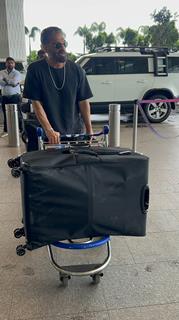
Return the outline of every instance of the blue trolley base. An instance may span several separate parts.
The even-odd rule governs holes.
[[[62,242],[55,242],[54,244],[50,245],[47,246],[50,261],[53,266],[59,273],[60,281],[64,284],[62,285],[67,286],[71,276],[91,276],[94,284],[98,284],[103,274],[102,272],[107,265],[108,265],[111,258],[111,253],[110,238],[108,235],[97,240],[91,239],[90,241],[84,242],[80,242],[82,243],[70,241],[70,243]],[[98,264],[83,264],[79,265],[61,266],[55,261],[53,253],[52,246],[58,247],[62,249],[79,250],[91,249],[97,247],[104,246],[102,245],[106,245],[107,253],[106,251],[106,256],[103,262]]]

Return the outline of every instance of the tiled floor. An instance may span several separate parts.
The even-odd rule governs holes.
[[[1,237],[0,252],[0,320],[107,320],[179,320],[179,314],[179,138],[169,139],[161,139],[154,135],[148,128],[140,126],[138,130],[138,151],[150,156],[150,171],[149,180],[151,192],[150,209],[148,215],[147,236],[143,238],[125,237],[112,237],[112,259],[110,264],[104,272],[104,276],[98,286],[92,285],[89,277],[74,277],[70,280],[68,288],[63,288],[58,279],[58,273],[51,265],[48,259],[46,248],[39,249],[20,257],[16,255],[15,247],[24,241],[13,238],[13,230],[21,225],[21,200],[19,180],[12,177],[6,163],[8,159],[22,152],[23,150],[7,147],[7,138],[0,139],[0,233]],[[179,135],[179,114],[171,116],[166,123],[154,126],[158,131],[166,136],[173,136]],[[71,253],[63,255],[62,259],[68,262],[90,259],[96,262],[105,253],[99,248],[85,253],[84,258]],[[130,126],[123,125],[121,129],[121,146],[131,146],[132,140],[132,130]]]

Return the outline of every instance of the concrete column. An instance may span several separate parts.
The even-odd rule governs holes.
[[[109,147],[119,147],[120,145],[120,105],[118,104],[110,104],[109,107]]]
[[[5,106],[6,110],[7,126],[8,132],[8,136],[9,146],[12,147],[18,147],[20,146],[19,131],[18,114],[18,109],[17,104],[6,104]]]
[[[23,7],[23,0],[0,0],[0,59],[5,59],[9,56],[13,57],[17,61],[26,61],[25,38],[24,22]]]

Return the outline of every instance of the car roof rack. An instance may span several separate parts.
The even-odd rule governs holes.
[[[103,47],[100,47],[96,49],[96,52],[112,52],[110,51],[119,52],[139,52],[142,54],[152,54],[156,53],[157,54],[161,54],[165,55],[169,54],[170,51],[168,47],[155,47],[137,46],[127,46],[129,47],[123,46],[107,46]]]

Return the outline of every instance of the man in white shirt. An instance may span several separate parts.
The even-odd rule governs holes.
[[[2,88],[2,108],[4,116],[4,130],[2,134],[1,133],[1,137],[4,137],[8,135],[7,130],[7,122],[5,109],[5,105],[8,104],[18,104],[21,100],[21,93],[20,86],[21,76],[20,72],[15,69],[15,61],[12,57],[8,57],[6,60],[6,69],[1,71],[0,72],[0,85]]]

